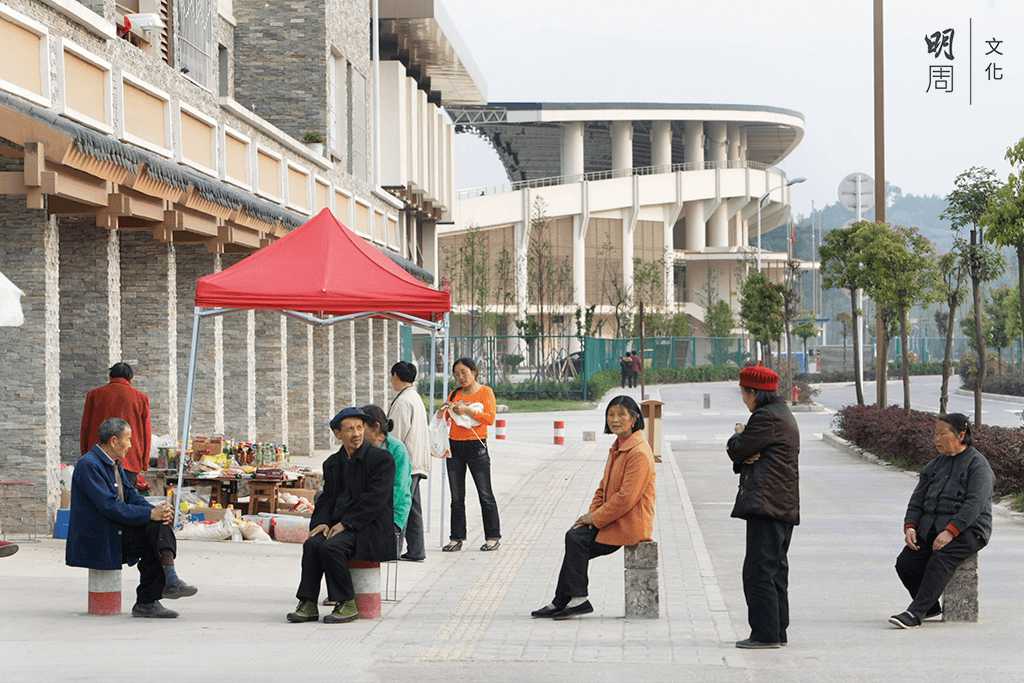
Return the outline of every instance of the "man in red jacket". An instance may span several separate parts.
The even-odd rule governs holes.
[[[133,436],[131,448],[122,461],[122,465],[133,487],[140,472],[148,470],[151,436],[150,408],[147,396],[131,386],[133,375],[132,367],[122,361],[112,366],[109,371],[110,382],[105,386],[88,391],[82,418],[80,444],[82,456],[87,453],[99,442],[99,426],[108,418],[115,417],[123,419],[130,425]]]

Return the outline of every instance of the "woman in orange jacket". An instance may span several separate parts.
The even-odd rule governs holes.
[[[607,408],[605,433],[615,435],[617,439],[610,449],[604,475],[592,501],[588,512],[577,519],[565,536],[565,553],[554,597],[549,604],[531,613],[534,618],[568,619],[593,612],[593,607],[588,599],[588,564],[591,559],[613,553],[622,546],[652,540],[655,499],[655,471],[652,451],[643,434],[644,421],[636,402],[628,396],[620,395],[611,400]]]

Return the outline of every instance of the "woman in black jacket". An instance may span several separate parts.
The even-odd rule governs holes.
[[[889,622],[901,629],[918,627],[924,619],[938,615],[942,612],[938,599],[958,566],[987,544],[992,530],[992,501],[994,485],[994,474],[986,458],[972,446],[971,428],[967,417],[959,413],[939,415],[933,442],[940,455],[923,468],[907,509],[904,522],[905,546],[896,561],[897,573],[912,597],[912,602],[906,611],[890,617]]]
[[[727,452],[733,463],[733,471],[740,475],[739,490],[731,516],[746,520],[746,552],[743,568],[743,582],[751,636],[736,643],[737,647],[747,649],[777,648],[788,643],[787,630],[789,623],[788,587],[788,551],[794,526],[799,524],[799,478],[798,473],[799,431],[795,419],[783,399],[776,394],[779,375],[767,368],[754,366],[740,371],[740,384],[743,402],[752,413],[746,425],[737,424],[736,433],[727,442]]]

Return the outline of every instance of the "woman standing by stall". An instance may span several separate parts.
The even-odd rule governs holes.
[[[740,475],[739,490],[731,516],[746,520],[746,551],[742,573],[751,637],[736,642],[736,647],[747,649],[777,648],[788,643],[787,629],[789,624],[788,582],[788,551],[794,526],[799,524],[799,499],[798,458],[800,442],[798,426],[784,399],[777,395],[779,375],[767,368],[753,365],[740,371],[740,384],[743,402],[751,413],[746,425],[736,424],[736,432],[727,443],[727,452],[733,463],[733,471]]]
[[[477,381],[478,367],[471,358],[462,357],[453,363],[453,375],[459,386],[439,408],[438,416],[443,417],[446,412],[451,421],[449,436],[451,455],[446,461],[451,495],[451,523],[450,542],[441,549],[446,552],[460,551],[466,538],[465,477],[467,468],[473,478],[479,498],[483,519],[485,542],[480,548],[481,552],[499,549],[501,536],[498,509],[491,485],[490,462],[486,441],[488,425],[495,423],[496,402],[493,390]]]

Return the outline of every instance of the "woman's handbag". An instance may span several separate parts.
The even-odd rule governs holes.
[[[447,420],[440,418],[435,414],[431,418],[428,428],[428,438],[430,455],[437,458],[446,458],[450,457],[450,445],[449,441]]]

